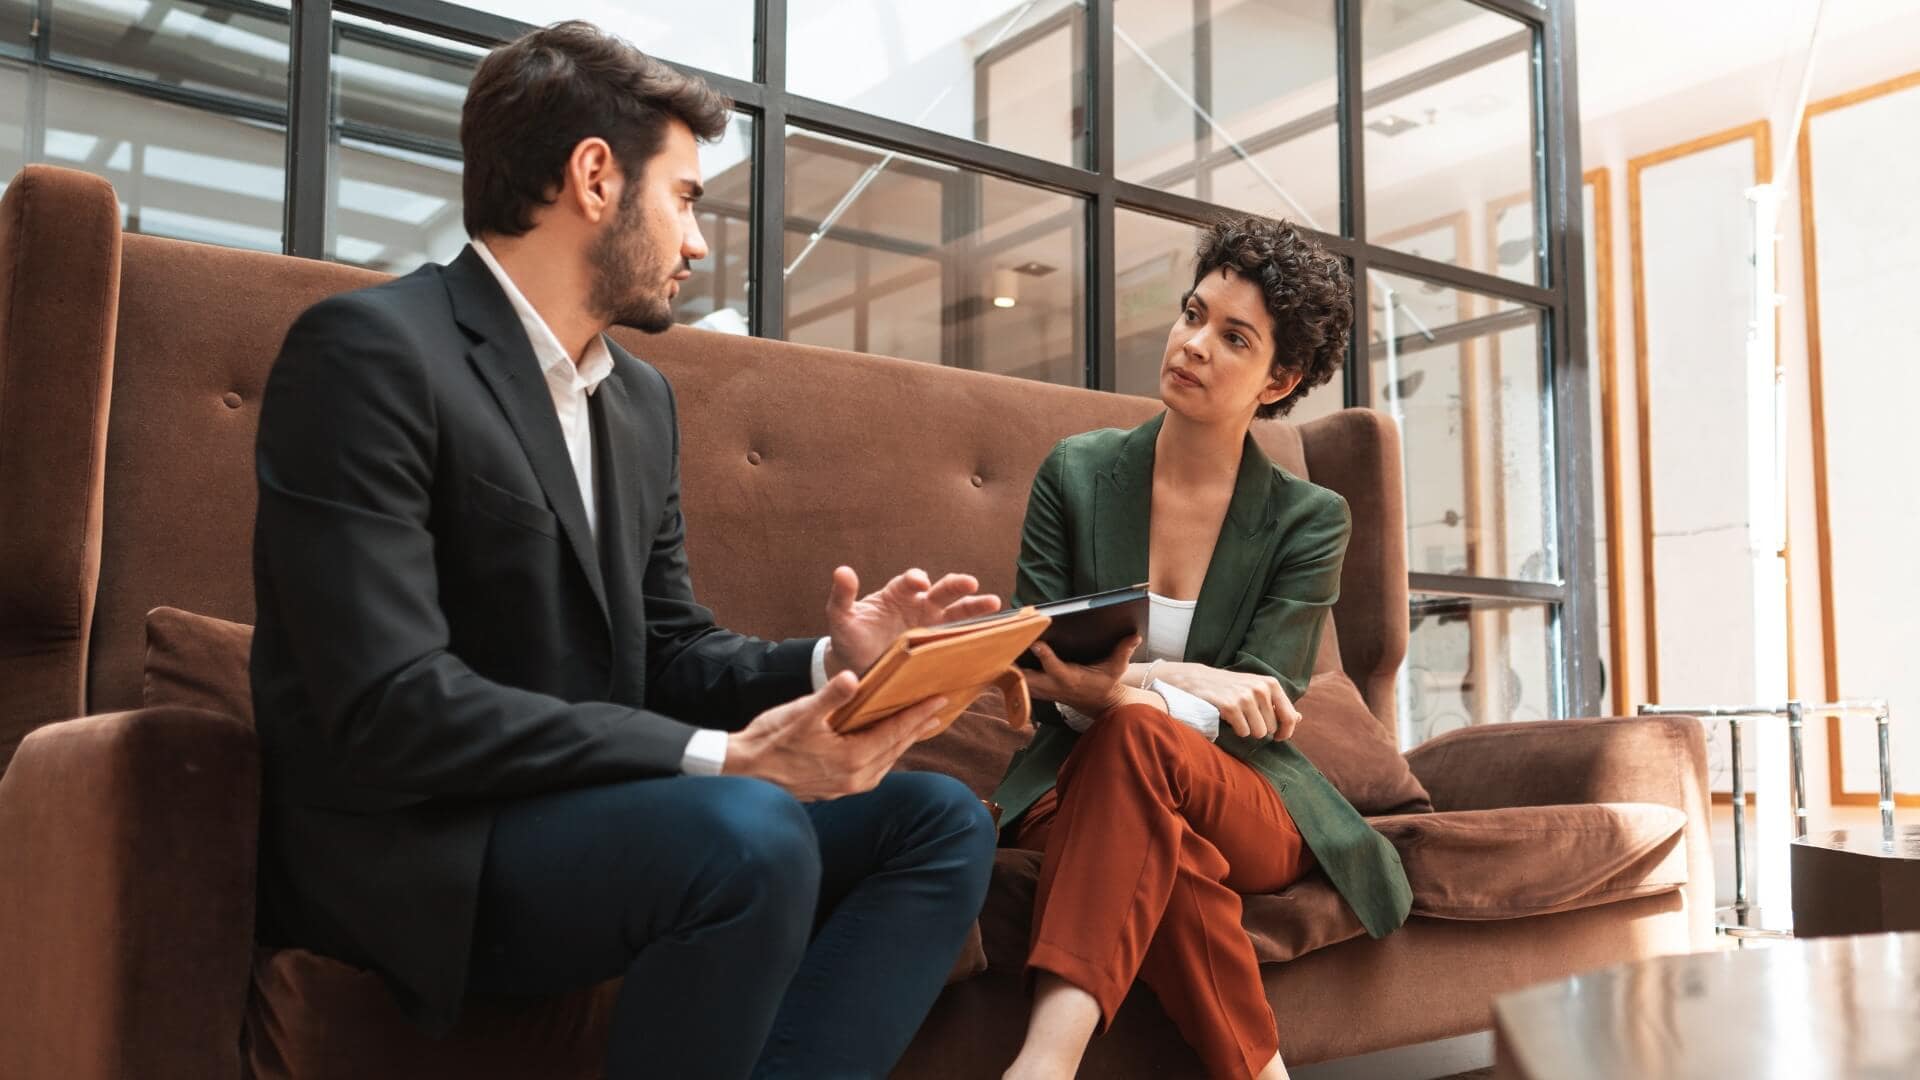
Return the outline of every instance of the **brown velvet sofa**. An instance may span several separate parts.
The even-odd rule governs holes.
[[[112,189],[86,174],[30,166],[0,201],[0,811],[0,1076],[73,1080],[114,1077],[595,1075],[608,987],[528,1007],[479,1002],[448,1042],[430,1043],[408,1029],[371,975],[299,951],[256,952],[252,935],[257,753],[249,723],[233,714],[176,706],[143,707],[150,610],[164,605],[244,623],[251,620],[252,439],[266,369],[294,315],[324,295],[373,282],[377,275],[335,265],[122,234]],[[1712,883],[1701,733],[1690,720],[1635,718],[1501,725],[1451,733],[1406,755],[1436,811],[1380,818],[1416,885],[1415,917],[1384,941],[1366,939],[1318,875],[1246,907],[1288,1061],[1303,1064],[1488,1028],[1493,994],[1612,962],[1709,945]],[[683,330],[624,343],[675,381],[685,428],[684,484],[695,585],[726,625],[776,637],[816,629],[830,567],[847,560],[868,580],[909,565],[973,571],[1007,591],[1030,475],[1054,440],[1071,432],[1144,420],[1156,403],[893,360]],[[1346,495],[1356,523],[1335,624],[1311,697],[1350,678],[1364,707],[1301,709],[1392,737],[1394,679],[1409,633],[1396,432],[1375,413],[1351,410],[1298,426],[1262,423],[1259,437],[1278,462]],[[898,1072],[915,1077],[995,1077],[1018,1044],[1026,1002],[1020,970],[1037,855],[1003,850],[982,924],[987,969],[949,986]],[[1199,1067],[1149,993],[1138,989],[1088,1055],[1086,1076],[1195,1075]],[[953,772],[984,792],[1022,738],[994,724],[989,702],[908,761]],[[237,662],[186,651],[186,674]]]

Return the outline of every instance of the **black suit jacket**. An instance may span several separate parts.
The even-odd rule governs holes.
[[[254,547],[257,618],[251,677],[263,757],[262,936],[270,943],[306,946],[381,971],[411,1016],[434,1030],[452,1025],[463,995],[478,885],[494,811],[500,800],[676,772],[695,726],[738,729],[760,711],[807,691],[811,640],[773,644],[721,630],[693,597],[684,553],[674,396],[661,374],[610,343],[615,368],[590,399],[596,435],[599,543],[590,528],[550,394],[524,329],[486,266],[470,248],[454,262],[316,304],[293,324],[267,384],[257,443],[259,504]]]

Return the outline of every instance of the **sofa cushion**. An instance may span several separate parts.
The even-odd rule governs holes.
[[[146,706],[176,705],[210,710],[253,723],[249,670],[252,626],[161,606],[149,612],[146,621],[146,652],[142,696]]]
[[[1516,918],[1581,908],[1678,889],[1689,880],[1682,836],[1687,816],[1675,807],[1645,803],[1588,803],[1446,812],[1373,818],[1370,823],[1399,850],[1414,892],[1414,913],[1450,919],[1477,920]]]
[[[1424,813],[1433,809],[1427,791],[1411,771],[1404,756],[1367,707],[1354,683],[1338,669],[1314,674],[1307,691],[1295,704],[1302,718],[1292,742],[1333,784],[1336,789],[1363,815]]]
[[[474,1080],[536,1076],[588,1080],[602,1076],[608,1025],[618,988],[617,980],[561,996],[532,999],[477,998],[470,1002],[460,1022],[444,1039],[433,1039],[406,1019],[378,975],[301,949],[260,950],[254,966],[254,989],[246,1012],[246,1050],[252,1075],[262,1080],[350,1080],[379,1076],[457,1076]]]

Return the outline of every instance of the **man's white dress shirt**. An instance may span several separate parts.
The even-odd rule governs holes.
[[[602,334],[593,336],[577,365],[542,316],[535,309],[482,241],[475,239],[470,244],[497,280],[527,335],[553,401],[591,530],[597,534],[597,501],[595,496],[593,432],[589,414],[589,398],[613,370],[613,357]],[[692,775],[718,775],[724,767],[728,733],[714,728],[695,731],[683,754],[682,771]],[[812,666],[813,687],[817,690],[826,682],[824,661],[828,638],[821,638],[814,651]]]

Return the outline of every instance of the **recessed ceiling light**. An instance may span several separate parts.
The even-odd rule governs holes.
[[[1382,118],[1367,122],[1364,126],[1369,130],[1387,137],[1394,137],[1421,126],[1417,123],[1393,114],[1388,114]]]

